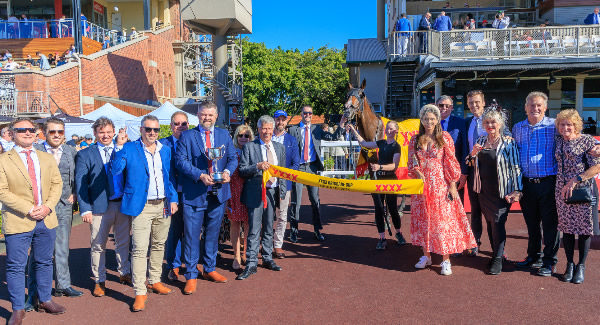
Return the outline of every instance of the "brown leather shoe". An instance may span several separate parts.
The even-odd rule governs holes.
[[[10,325],[21,325],[25,316],[25,311],[24,309],[20,309],[20,310],[13,311],[13,312],[7,324]]]
[[[141,311],[145,309],[145,304],[147,300],[147,295],[136,295],[135,298],[134,302],[132,306],[132,310],[133,312],[137,312]]]
[[[38,312],[45,312],[54,315],[62,314],[66,312],[66,308],[50,300],[50,301],[40,303],[38,306]]]
[[[285,258],[285,253],[282,248],[274,248],[274,252],[273,255],[277,258],[281,259]]]
[[[213,271],[208,273],[202,272],[202,277],[206,280],[208,280],[217,283],[226,283],[228,279],[218,273],[217,271]]]
[[[186,284],[183,291],[183,294],[188,295],[190,295],[196,292],[197,286],[197,279],[190,279],[186,281]]]
[[[179,279],[179,268],[174,268],[170,270],[167,276],[168,280],[172,282],[180,280]]]
[[[96,297],[101,297],[105,295],[105,290],[106,290],[105,286],[105,282],[98,282],[100,283],[96,283],[92,294]]]
[[[126,275],[121,275],[119,278],[119,283],[127,285],[132,286],[132,278],[131,274],[124,274]]]
[[[158,282],[156,283],[147,285],[147,289],[152,291],[155,293],[162,295],[166,295],[172,293],[173,291],[174,290],[170,289],[164,285],[160,282]]]

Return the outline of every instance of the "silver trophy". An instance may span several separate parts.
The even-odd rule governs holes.
[[[225,147],[223,144],[221,147],[213,148],[207,148],[207,154],[208,158],[212,161],[212,166],[213,170],[212,177],[214,182],[217,183],[223,183],[224,179],[223,178],[223,173],[218,171],[218,167],[217,162],[224,156],[225,152]]]

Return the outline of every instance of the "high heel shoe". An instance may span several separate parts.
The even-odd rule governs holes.
[[[567,265],[566,269],[560,280],[564,282],[571,282],[573,278],[574,268],[574,263],[572,262],[568,262]]]

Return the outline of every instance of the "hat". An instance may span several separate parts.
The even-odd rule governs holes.
[[[85,137],[87,139],[93,139],[92,135],[90,134],[86,134]]]
[[[72,134],[72,137],[80,137],[76,134]]]
[[[287,118],[288,117],[287,113],[283,110],[277,110],[274,114],[274,118],[279,118],[277,117],[283,116]]]

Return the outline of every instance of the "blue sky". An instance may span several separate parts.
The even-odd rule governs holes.
[[[342,49],[349,38],[363,38],[376,37],[376,0],[303,0],[299,1],[281,0],[252,0],[253,20],[253,34],[249,36],[252,41],[265,43],[267,47],[272,48],[280,46],[284,49],[293,49],[297,48],[303,51],[312,47],[316,49],[325,45],[335,48]]]

